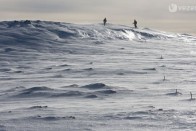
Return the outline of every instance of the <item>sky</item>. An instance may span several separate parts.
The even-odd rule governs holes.
[[[174,32],[196,34],[196,0],[0,0],[0,21],[17,20],[24,20],[28,19],[33,20],[38,20],[55,21],[73,23],[84,24],[101,23],[106,16],[109,23],[133,26],[132,23],[135,18],[138,22],[138,26],[140,27],[157,29]]]

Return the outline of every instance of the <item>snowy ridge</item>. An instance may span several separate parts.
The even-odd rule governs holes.
[[[81,87],[77,85],[73,85],[61,87],[58,89],[54,89],[47,87],[34,87],[28,88],[22,87],[18,87],[1,92],[1,97],[7,97],[9,98],[13,97],[14,99],[19,98],[44,98],[42,97],[51,98],[71,97],[75,98],[79,97],[80,99],[85,98],[100,98],[109,97],[109,96],[117,93],[122,94],[122,93],[126,94],[131,92],[133,92],[122,88],[120,89],[119,89],[116,87],[114,87],[108,86],[102,83],[96,83],[87,85]]]
[[[106,40],[145,40],[143,41],[152,40],[168,40],[190,42],[195,42],[196,38],[190,35],[184,34],[175,34],[158,31],[152,30],[147,28],[141,29],[135,29],[127,26],[108,24],[105,28],[102,24],[86,25],[79,25],[67,23],[54,22],[38,21],[11,21],[7,22],[1,22],[0,25],[1,32],[0,33],[1,38],[0,40],[1,42],[5,42],[5,38],[9,39],[9,43],[13,41],[21,42],[25,40],[31,41],[36,40],[40,40],[44,38],[46,39],[44,40],[57,40],[78,39],[85,39],[101,41]],[[4,39],[1,39],[3,35]]]

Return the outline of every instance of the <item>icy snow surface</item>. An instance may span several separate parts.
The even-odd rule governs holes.
[[[140,29],[136,29],[126,26],[109,24],[105,27],[101,24],[81,25],[66,23],[38,21],[9,21],[7,22],[0,22],[0,114],[0,131],[88,131],[161,131],[196,130],[196,106],[195,102],[196,92],[196,37],[186,34],[175,34],[146,28]],[[193,95],[193,98],[190,97],[190,91]]]

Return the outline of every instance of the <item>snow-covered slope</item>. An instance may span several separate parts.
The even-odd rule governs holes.
[[[65,23],[52,22],[36,21],[12,21],[8,22],[1,22],[0,26],[2,31],[1,30],[1,35],[2,35],[11,39],[14,40],[17,38],[19,40],[25,40],[28,42],[31,40],[44,40],[41,38],[45,38],[45,40],[59,40],[66,39],[99,40],[168,40],[181,41],[185,41],[196,42],[195,37],[185,34],[175,34],[159,31],[152,30],[147,28],[141,29],[136,29],[129,27],[121,25],[122,26],[118,25],[109,24],[106,26],[101,25],[103,24],[85,25],[80,25]],[[1,40],[3,39],[2,37]]]
[[[118,130],[116,131],[145,130],[196,130],[195,126],[196,120],[195,97],[196,91],[195,87],[196,77],[196,37],[186,34],[177,34],[154,30],[146,28],[142,29],[134,29],[128,26],[108,24],[106,27],[101,24],[81,25],[68,23],[35,21],[10,21],[8,22],[0,22],[0,109],[0,130],[5,131],[17,131],[26,130],[33,131],[37,130],[50,131],[56,130],[61,131],[107,131]],[[193,99],[190,98],[190,91],[193,95]]]

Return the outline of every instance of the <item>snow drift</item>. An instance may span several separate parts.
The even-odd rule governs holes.
[[[102,24],[84,25],[79,25],[67,23],[54,22],[38,21],[10,21],[8,22],[0,22],[0,30],[1,28],[0,37],[1,45],[2,43],[6,44],[27,42],[31,43],[36,41],[38,40],[43,42],[46,41],[50,42],[58,40],[58,41],[72,39],[83,40],[81,39],[92,40],[102,41],[107,40],[142,40],[146,41],[151,40],[171,40],[176,41],[195,42],[196,38],[190,35],[184,34],[176,34],[159,31],[157,31],[150,29],[146,28],[140,29],[135,29],[131,27],[119,25],[108,24],[107,26],[103,26]]]

